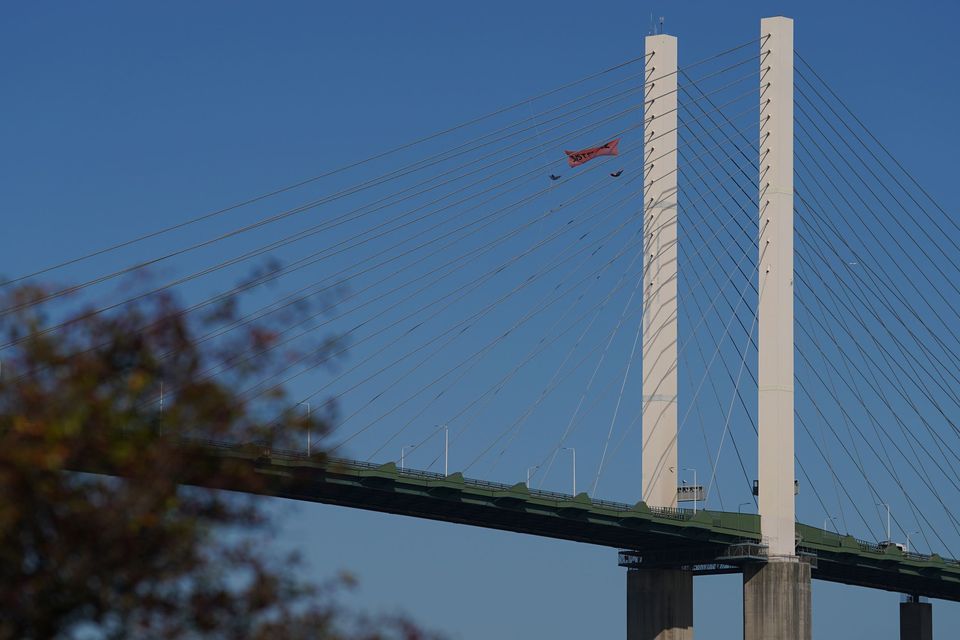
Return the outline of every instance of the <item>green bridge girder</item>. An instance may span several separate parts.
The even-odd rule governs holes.
[[[465,478],[459,472],[448,475],[398,468],[392,463],[378,465],[343,459],[308,458],[298,452],[281,452],[251,445],[219,446],[208,448],[212,455],[248,462],[267,478],[265,495],[430,519],[580,542],[639,552],[650,557],[675,558],[678,564],[700,564],[722,555],[730,546],[749,541],[760,542],[759,515],[705,510],[698,511],[649,508],[642,502],[633,505],[590,499],[584,492],[576,496],[529,489],[524,483],[508,485]],[[797,523],[798,551],[817,556],[811,574],[816,579],[960,602],[960,562],[935,555],[908,554],[895,546],[881,547],[852,537]]]

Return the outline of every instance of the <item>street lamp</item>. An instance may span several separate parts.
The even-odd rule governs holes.
[[[571,452],[572,456],[572,495],[576,497],[576,453],[575,448],[569,447],[563,447],[563,450],[567,450]]]
[[[693,482],[694,510],[694,515],[696,515],[698,503],[697,498],[698,493],[697,476],[697,470],[694,468],[686,468],[686,467],[682,469],[685,471],[692,471],[693,475]]]
[[[751,505],[752,503],[748,501],[749,502],[744,502],[739,504],[738,507],[738,523],[741,527],[742,525],[742,507],[745,506]]]
[[[836,521],[837,517],[835,516],[828,516],[826,519],[825,517],[823,529],[827,531],[828,522],[833,522],[834,526],[836,532],[839,533],[837,528],[836,525]]]
[[[404,468],[405,456],[405,451],[408,449],[414,449],[418,445],[410,444],[412,445],[407,445],[401,448],[400,464],[400,468],[401,472]]]
[[[163,422],[162,417],[164,413],[164,381],[161,377],[160,384],[159,409],[161,415],[161,419],[158,424],[159,424],[159,435],[163,437]]]
[[[448,454],[449,448],[448,427],[445,423],[441,425],[434,425],[444,430],[444,476],[448,476]]]
[[[879,502],[875,504],[878,506],[884,506],[886,509],[886,541],[891,542],[890,509],[890,506],[886,503]]]
[[[535,465],[527,468],[526,477],[526,484],[529,488],[530,484],[531,476],[531,471],[535,471],[535,470],[539,469],[540,465]]]
[[[307,426],[307,430],[306,451],[308,458],[311,454],[311,433],[310,426],[311,410],[311,406],[309,402],[303,402],[299,404],[305,405],[306,409]]]

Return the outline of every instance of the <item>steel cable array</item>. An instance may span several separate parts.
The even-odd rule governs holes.
[[[646,357],[640,338],[646,312],[641,295],[642,255],[643,166],[676,153],[678,185],[678,360],[669,373],[680,372],[679,450],[683,469],[707,469],[707,506],[724,510],[755,504],[758,295],[764,284],[758,273],[760,108],[764,89],[763,56],[746,51],[756,39],[678,69],[677,129],[678,148],[643,157],[644,100],[663,76],[635,72],[640,57],[402,145],[237,202],[15,277],[0,284],[0,292],[71,269],[79,279],[0,308],[0,319],[45,313],[36,335],[57,336],[85,318],[115,313],[169,291],[184,299],[183,315],[191,320],[237,295],[245,300],[235,318],[197,333],[198,344],[220,346],[246,327],[271,318],[281,323],[267,351],[289,353],[283,365],[236,391],[251,407],[283,387],[301,404],[333,399],[339,408],[326,446],[351,457],[386,463],[402,454],[429,470],[444,454],[435,447],[440,425],[449,431],[455,470],[469,471],[487,464],[485,475],[563,488],[568,477],[557,463],[562,451],[575,448],[591,492],[634,501],[639,497],[640,430],[646,406],[639,399],[637,368]],[[797,518],[882,542],[887,505],[899,539],[917,535],[927,550],[950,554],[960,541],[960,521],[951,509],[960,492],[959,373],[960,227],[800,55],[796,89],[796,243],[797,463],[802,482]],[[202,378],[225,383],[264,352],[249,348],[199,372]],[[563,150],[587,147],[622,137],[620,155],[569,168]],[[159,268],[174,272],[133,292],[116,285],[133,275]],[[21,347],[27,338],[14,336],[0,346],[0,357]],[[245,278],[242,273],[268,257],[278,263]],[[3,371],[13,382],[43,371]],[[320,334],[343,342],[317,344]]]

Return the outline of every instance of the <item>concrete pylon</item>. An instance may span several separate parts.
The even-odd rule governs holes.
[[[666,35],[653,35],[646,38],[646,80],[644,94],[644,232],[642,398],[642,498],[650,506],[675,508],[677,504],[677,150],[677,38]]]
[[[793,558],[782,558],[759,564],[745,565],[743,576],[743,606],[744,640],[812,640],[811,568],[809,563]]]
[[[793,20],[781,16],[761,20],[760,60],[759,248],[758,371],[758,446],[759,508],[762,536],[771,556],[795,556],[794,411],[794,267],[793,102]]]
[[[743,577],[744,640],[810,640],[812,635],[811,566],[796,556],[794,469],[794,329],[793,128],[793,20],[781,16],[761,20],[759,200],[758,410],[759,506],[762,541],[768,546],[768,562],[745,566]]]
[[[693,577],[691,572],[668,569],[629,569],[627,573],[627,640],[693,640]]]
[[[653,35],[646,38],[644,105],[644,268],[643,365],[642,396],[642,498],[649,506],[675,508],[677,504],[677,71],[677,38],[666,35]],[[629,569],[627,575],[627,636],[629,640],[691,640],[693,636],[693,572],[673,569]]]
[[[920,602],[914,599],[909,601],[900,603],[900,640],[933,640],[932,619],[932,607],[931,603]]]

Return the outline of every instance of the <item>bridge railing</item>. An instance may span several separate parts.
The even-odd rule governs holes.
[[[651,512],[660,517],[683,521],[692,519],[695,515],[692,510],[684,509],[677,509],[666,507],[656,507],[650,506],[649,508]]]
[[[633,509],[635,505],[631,505],[627,503],[623,503],[615,501],[591,498],[593,504],[617,511],[628,511]]]
[[[875,553],[885,553],[891,544],[872,543],[861,539],[856,539],[857,545],[861,551]],[[924,554],[901,549],[900,553],[906,559],[917,561],[929,561],[935,557],[930,554]],[[947,564],[953,566],[960,566],[960,560],[938,556],[938,559]]]
[[[261,448],[265,456],[277,456],[292,459],[308,460],[314,457],[301,450],[279,449],[264,441],[243,443],[193,437],[180,439],[189,443],[222,450],[238,450],[254,448]],[[648,506],[649,511],[658,517],[681,521],[690,521],[695,515],[692,509],[680,509]],[[371,470],[383,469],[383,464],[336,457],[326,457],[325,461],[329,464]],[[443,480],[450,477],[441,473],[409,468],[396,468],[397,475],[428,480]],[[516,485],[464,477],[463,481],[466,485],[498,491],[510,491],[515,489]],[[953,567],[960,567],[960,560],[901,550],[903,558],[921,562],[935,559]],[[569,501],[576,496],[570,494],[537,489],[528,489],[530,496],[559,501]],[[614,501],[595,499],[590,499],[590,504],[617,511],[632,511],[636,505]],[[885,553],[888,547],[884,545],[854,538],[860,551],[871,553]]]
[[[856,539],[857,543],[859,547],[862,551],[871,552],[883,552],[883,548],[880,544],[873,543],[860,539]]]
[[[305,451],[276,448],[264,441],[243,444],[219,440],[190,437],[181,439],[193,443],[220,449],[236,449],[249,446],[262,447],[267,454],[297,459],[310,459]],[[665,507],[649,507],[650,511],[660,517],[683,521],[690,520],[695,514],[691,509],[677,509]],[[382,464],[337,457],[326,457],[327,461],[332,464],[372,470],[382,468]],[[397,473],[401,475],[431,480],[442,480],[450,477],[441,473],[417,469],[397,467]],[[501,491],[510,491],[515,485],[465,477],[464,482],[472,486]],[[568,500],[575,497],[571,494],[538,489],[528,488],[530,496],[556,500]],[[634,504],[590,498],[592,504],[617,511],[629,511],[635,508]]]

